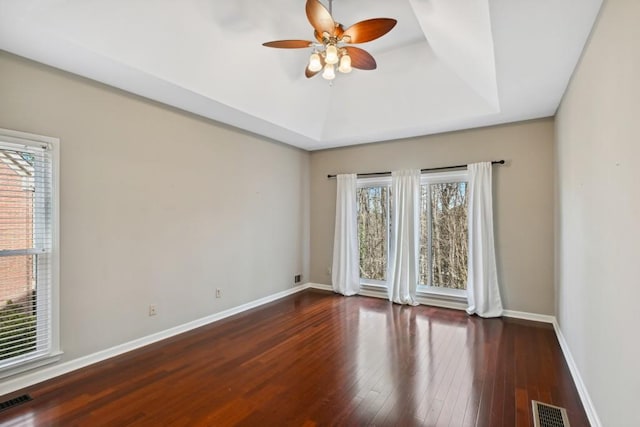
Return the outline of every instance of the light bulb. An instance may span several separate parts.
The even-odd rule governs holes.
[[[341,58],[338,70],[342,73],[350,73],[352,70],[351,63],[351,59],[349,55],[348,54],[344,54]]]
[[[331,44],[327,46],[325,54],[325,62],[332,65],[338,63],[339,59],[338,55],[338,51],[335,45]]]
[[[322,75],[324,79],[328,80],[332,80],[335,78],[335,74],[334,67],[332,64],[326,64],[324,67],[324,71]]]
[[[313,72],[317,72],[321,70],[322,66],[319,54],[315,52],[311,54],[309,63],[308,67],[309,71]]]

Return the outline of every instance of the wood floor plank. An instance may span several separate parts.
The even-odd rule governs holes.
[[[195,426],[199,425],[282,426],[365,425],[396,426],[532,426],[531,398],[567,408],[572,425],[587,426],[588,422],[551,325],[512,319],[482,319],[459,311],[427,307],[402,307],[380,299],[361,297],[344,298],[324,291],[308,290],[277,301],[5,396],[1,400],[29,392],[34,400],[0,413],[0,425],[78,425]]]

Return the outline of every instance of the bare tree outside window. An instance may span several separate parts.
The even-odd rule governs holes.
[[[467,214],[467,183],[454,178],[451,182],[436,181],[423,183],[421,187],[419,275],[418,284],[438,288],[466,290],[468,249]],[[392,219],[390,212],[390,188],[387,184],[357,188],[358,218],[358,234],[360,257],[360,278],[364,280],[385,282],[388,259],[389,230]]]
[[[468,240],[467,225],[467,182],[453,182],[447,183],[430,184],[421,186],[421,225],[420,248],[420,284],[455,289],[466,289]]]
[[[358,232],[360,256],[360,278],[381,281],[386,280],[388,236],[389,225],[388,221],[389,215],[389,188],[385,186],[358,188],[357,192],[358,206]]]

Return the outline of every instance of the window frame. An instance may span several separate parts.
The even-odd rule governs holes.
[[[46,146],[49,151],[51,173],[50,224],[51,246],[49,254],[50,260],[50,276],[49,289],[50,297],[46,306],[49,319],[49,338],[47,348],[12,359],[0,369],[0,379],[8,377],[34,368],[59,361],[62,354],[60,349],[59,310],[59,165],[60,140],[56,138],[1,128],[0,129],[0,142],[12,145],[23,146],[28,151],[30,147],[41,147]],[[34,219],[34,227],[42,227],[42,219],[40,215],[36,215]],[[40,306],[43,302],[39,301],[36,303]]]
[[[420,185],[466,182],[468,186],[468,171],[465,169],[462,170],[430,173],[422,173],[420,181]],[[426,284],[417,283],[417,293],[426,296],[434,296],[452,299],[462,299],[466,300],[467,296],[467,289],[454,289]],[[430,261],[432,248],[431,233],[429,233],[428,252],[428,258]],[[428,217],[428,227],[431,228],[432,219],[431,214]],[[429,268],[430,274],[429,282],[431,282],[433,277],[433,272]],[[431,199],[429,196],[428,207],[430,213]]]
[[[387,259],[387,266],[389,261],[389,253],[390,231],[391,225],[390,220],[391,198],[391,176],[382,176],[380,177],[376,177],[358,178],[356,184],[356,189],[374,187],[387,187],[389,192],[389,202],[387,208],[387,240],[386,238],[387,245],[386,249]],[[382,289],[386,290],[388,287],[386,280],[376,280],[359,277],[360,286],[368,287],[373,289],[382,290]]]
[[[425,297],[435,297],[441,299],[447,299],[457,301],[466,301],[467,297],[467,291],[462,289],[452,289],[444,287],[426,285],[417,283],[417,295]],[[420,185],[436,184],[443,183],[468,182],[468,170],[459,170],[439,172],[422,173],[420,179]],[[356,188],[377,187],[381,187],[386,186],[391,192],[391,186],[392,180],[391,176],[382,176],[378,177],[357,178]],[[387,280],[381,281],[359,277],[360,286],[366,289],[377,291],[386,291],[388,288]],[[391,235],[391,210],[392,196],[389,192],[389,203],[387,215],[387,221],[388,225],[387,234],[387,264],[389,261],[389,246]],[[430,260],[431,254],[431,240],[428,248]],[[430,228],[432,219],[429,214],[428,220]]]

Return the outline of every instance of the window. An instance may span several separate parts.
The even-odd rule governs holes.
[[[467,230],[467,185],[466,171],[437,174],[423,175],[421,182],[420,250],[419,269],[420,290],[444,293],[451,295],[464,295],[464,293],[449,290],[466,290],[467,276],[468,235]]]
[[[360,277],[362,283],[377,285],[385,285],[386,277],[389,237],[390,180],[363,180],[358,181],[357,197],[358,201],[358,234],[360,258]]]
[[[467,171],[456,171],[433,174],[423,174],[421,180],[421,195],[419,277],[418,291],[462,297],[466,295],[468,239],[467,228]],[[360,276],[362,285],[386,286],[386,271],[388,259],[389,232],[392,219],[390,214],[391,196],[391,177],[358,180],[357,198],[358,208],[358,233],[360,256]]]
[[[55,347],[53,338],[54,326],[52,320],[52,296],[54,272],[53,263],[53,224],[54,207],[52,165],[53,142],[57,140],[0,129],[0,371],[4,372],[51,355]]]

